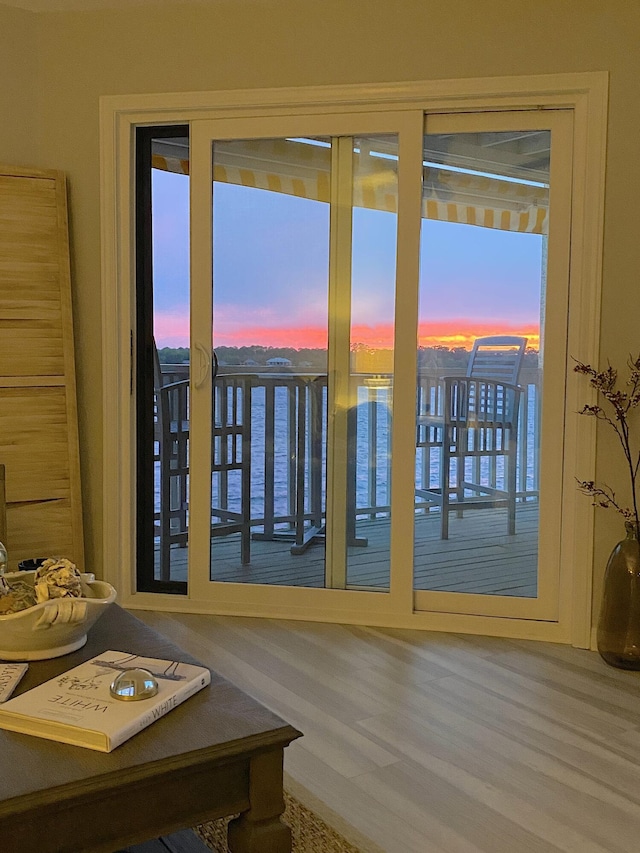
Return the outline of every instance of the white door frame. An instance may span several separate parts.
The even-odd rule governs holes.
[[[357,113],[421,108],[426,112],[532,109],[536,107],[572,109],[574,116],[572,214],[568,354],[589,363],[598,362],[604,202],[604,184],[608,78],[606,71],[589,73],[372,85],[117,96],[104,96],[100,104],[101,172],[104,441],[103,475],[104,544],[103,553],[104,577],[118,589],[120,603],[129,608],[211,613],[211,605],[193,598],[156,593],[140,593],[135,591],[135,458],[135,395],[131,393],[131,331],[134,327],[134,214],[133,181],[134,128],[139,125],[184,124],[192,120],[311,113]],[[593,507],[574,489],[564,488],[562,504],[560,615],[556,623],[461,614],[400,612],[378,617],[359,608],[341,610],[333,615],[291,610],[286,617],[329,620],[542,639],[590,646],[593,555]],[[564,482],[593,478],[595,466],[595,428],[578,430],[578,415],[565,421]],[[567,378],[567,411],[576,412],[586,400],[572,373]],[[249,615],[259,615],[262,608],[254,606]]]

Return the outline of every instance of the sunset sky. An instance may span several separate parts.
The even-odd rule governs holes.
[[[215,346],[251,346],[326,347],[328,257],[328,204],[225,184],[216,184],[214,210]],[[538,348],[542,237],[537,235],[513,233],[471,226],[423,220],[419,320],[419,345],[469,346],[475,337],[499,333],[527,335],[531,347]],[[154,331],[158,346],[188,346],[188,177],[153,170],[154,248]],[[354,214],[352,290],[352,341],[382,348],[392,347],[395,279],[395,215],[357,208]]]

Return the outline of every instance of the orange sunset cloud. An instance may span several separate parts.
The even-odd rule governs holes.
[[[520,324],[512,324],[499,320],[488,322],[476,322],[470,319],[459,319],[449,321],[426,323],[420,323],[418,331],[418,344],[422,347],[428,347],[443,346],[449,349],[460,347],[470,349],[476,338],[492,335],[513,335],[522,336],[527,338],[529,348],[538,350],[540,341],[539,326],[528,323]]]
[[[468,317],[443,321],[421,322],[418,329],[418,346],[426,348],[440,346],[450,349],[458,347],[470,349],[476,337],[500,334],[525,336],[531,349],[537,350],[539,346],[539,326],[529,323],[510,323],[503,321],[475,321]],[[287,347],[295,349],[327,349],[327,330],[323,326],[276,326],[237,326],[232,330],[215,331],[214,346],[238,347],[242,346]],[[389,323],[370,325],[353,325],[351,329],[351,344],[377,349],[392,349],[394,345],[394,325]],[[183,316],[156,316],[154,323],[155,335],[159,346],[188,346],[188,319]]]

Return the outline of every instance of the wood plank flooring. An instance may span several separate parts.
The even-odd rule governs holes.
[[[537,555],[538,505],[534,502],[518,506],[516,535],[507,535],[506,509],[466,510],[463,519],[451,513],[449,540],[440,540],[438,512],[416,516],[415,573],[415,589],[423,589],[535,597],[537,593]],[[212,580],[228,582],[263,583],[294,586],[323,587],[325,572],[323,539],[313,544],[301,555],[291,555],[291,541],[253,541],[251,547],[251,563],[244,567],[239,564],[239,533],[226,537],[215,537],[212,542]],[[367,539],[367,547],[349,547],[347,583],[357,587],[389,589],[389,559],[390,521],[384,518],[357,522],[357,536]],[[172,580],[186,580],[188,548],[174,548],[172,552]]]
[[[135,611],[137,615],[299,728],[305,735],[286,750],[285,771],[342,818],[389,853],[637,853],[640,849],[640,673],[626,673],[606,666],[596,653],[553,644],[424,632],[260,619]]]

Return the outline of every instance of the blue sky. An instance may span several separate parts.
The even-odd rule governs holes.
[[[218,344],[290,345],[295,338],[302,345],[314,346],[314,328],[321,339],[326,330],[329,210],[327,204],[228,184],[215,184],[214,230],[216,336]],[[479,227],[422,220],[420,323],[437,337],[439,328],[467,330],[471,336],[488,333],[486,329],[520,331],[537,327],[539,316],[542,237]],[[187,346],[189,253],[188,177],[153,170],[154,231],[154,305],[158,346]],[[393,318],[395,266],[395,216],[386,212],[356,209],[354,216],[352,288],[353,299],[352,324],[380,329],[389,328]]]

